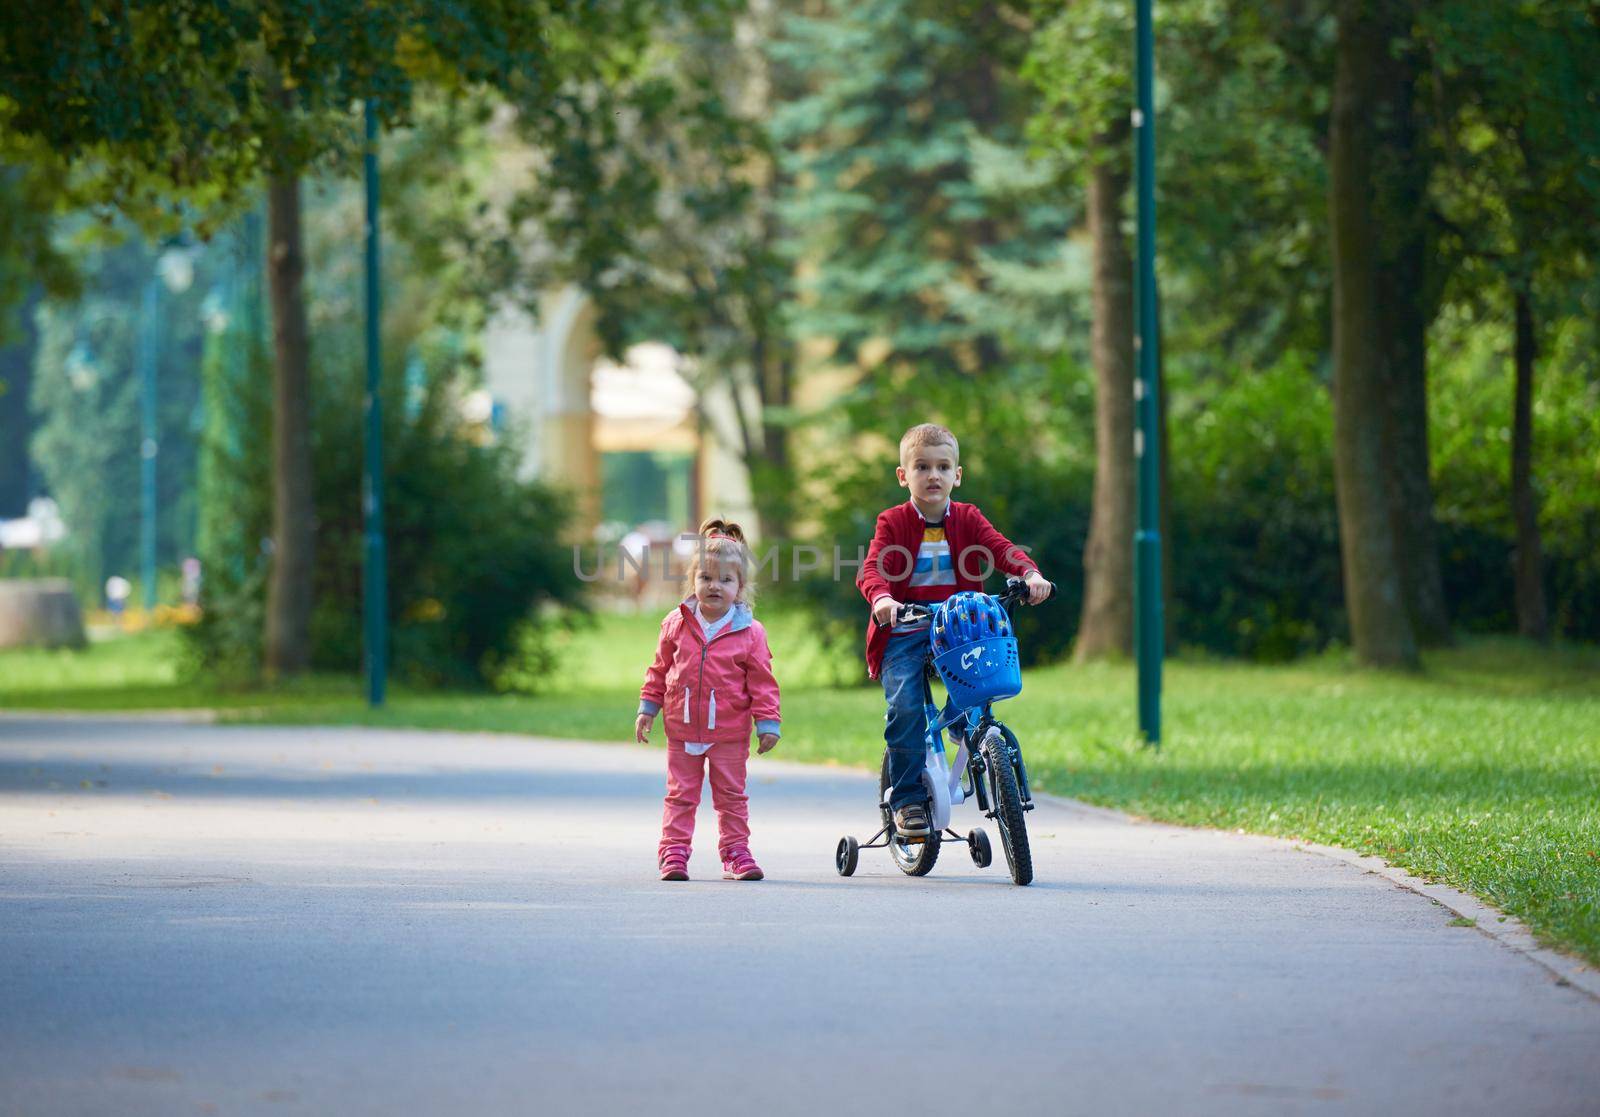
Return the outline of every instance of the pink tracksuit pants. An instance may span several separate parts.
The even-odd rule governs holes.
[[[703,755],[690,755],[682,742],[669,739],[667,749],[667,779],[660,852],[672,847],[690,848],[705,776],[709,774],[713,804],[718,818],[719,850],[725,860],[730,849],[748,846],[750,834],[746,778],[749,742],[717,742]]]

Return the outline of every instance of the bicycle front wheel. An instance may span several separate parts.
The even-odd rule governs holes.
[[[980,745],[989,781],[993,812],[1013,882],[1019,886],[1029,884],[1033,878],[1033,869],[1020,790],[1010,748],[999,727],[990,727]]]

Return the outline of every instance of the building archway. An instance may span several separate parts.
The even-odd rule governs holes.
[[[634,346],[620,363],[604,359],[596,333],[594,305],[579,288],[568,286],[541,295],[537,320],[520,308],[504,307],[489,323],[484,336],[484,386],[491,396],[498,429],[521,443],[522,474],[569,487],[577,497],[579,533],[590,539],[602,525],[608,503],[637,516],[633,503],[606,499],[607,473],[615,486],[646,474],[636,456],[651,457],[655,469],[671,475],[655,519],[670,523],[672,530],[693,529],[704,515],[713,513],[754,523],[748,473],[740,456],[714,436],[731,405],[716,393],[696,393],[685,380],[683,357],[661,342]],[[632,472],[607,458],[633,454]],[[678,478],[687,457],[687,477]]]

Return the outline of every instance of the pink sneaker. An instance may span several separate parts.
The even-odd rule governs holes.
[[[689,879],[687,869],[689,850],[682,847],[670,847],[662,852],[659,859],[660,879],[664,881],[685,881]]]
[[[761,880],[765,875],[746,847],[736,847],[728,851],[723,862],[723,877],[728,880],[751,881]]]

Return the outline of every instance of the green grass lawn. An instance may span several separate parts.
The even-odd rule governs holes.
[[[358,682],[344,677],[317,677],[295,680],[292,685],[267,690],[222,688],[187,680],[182,669],[181,639],[174,630],[156,630],[94,642],[83,650],[0,650],[0,710],[46,709],[88,711],[138,711],[207,708],[225,711],[246,709],[353,704],[359,700]]]
[[[1511,640],[1483,640],[1431,655],[1423,675],[1393,676],[1361,671],[1339,655],[1273,667],[1176,660],[1166,670],[1165,735],[1159,754],[1133,740],[1134,670],[1126,665],[1054,666],[1027,672],[1024,695],[1000,708],[1024,744],[1036,787],[1168,821],[1305,838],[1354,848],[1475,894],[1522,918],[1552,941],[1600,963],[1600,649],[1536,649]],[[79,653],[0,654],[0,706],[112,709],[212,706],[226,719],[508,731],[614,741],[629,739],[639,680],[653,646],[655,618],[611,615],[562,641],[548,691],[535,697],[396,692],[386,710],[367,711],[351,679],[311,679],[283,691],[225,692],[180,682],[174,667],[175,637],[164,632],[117,641]],[[830,686],[836,662],[807,640],[800,620],[779,615],[768,621],[784,696],[784,739],[777,756],[874,768],[881,752],[882,698],[874,689]]]

